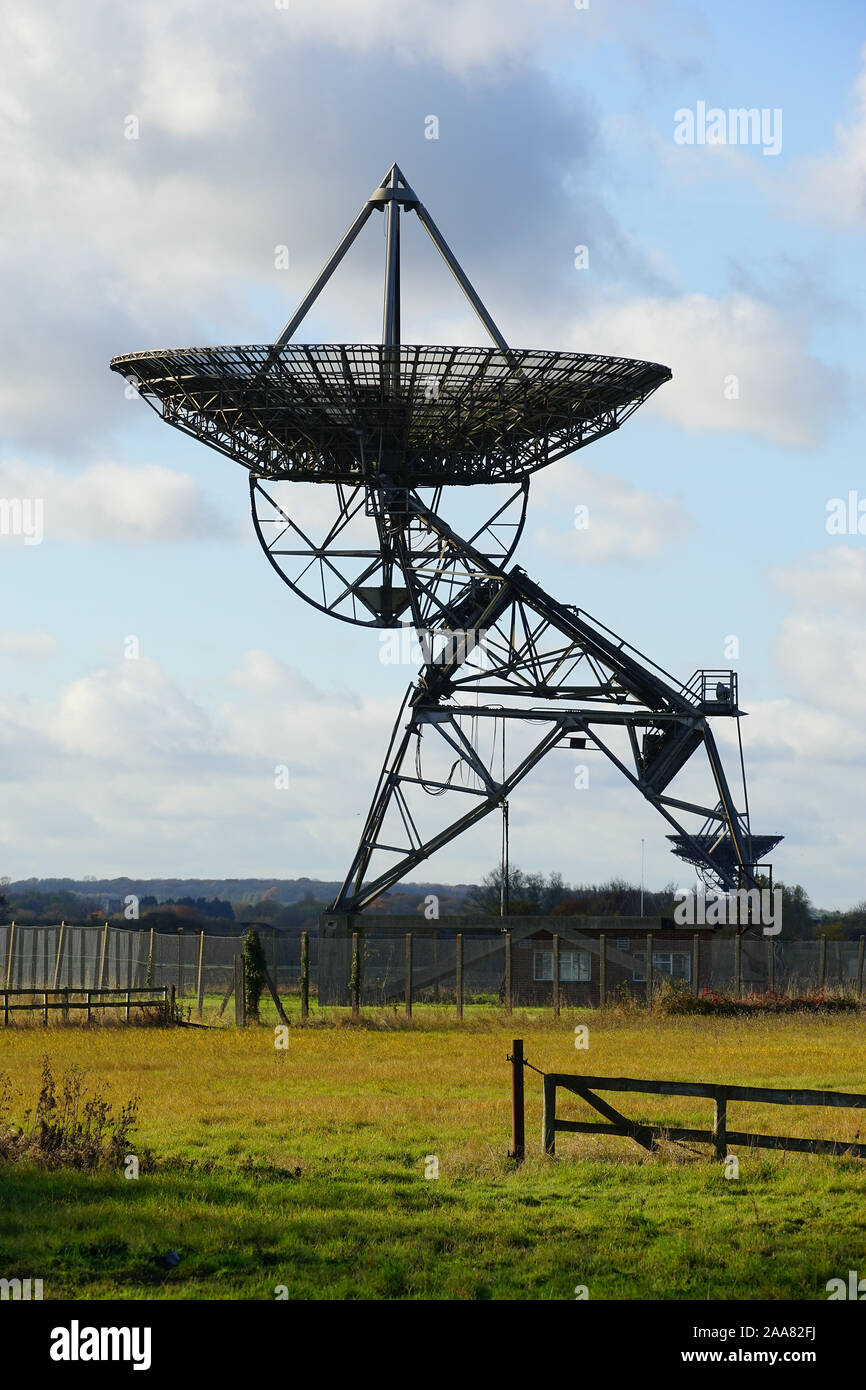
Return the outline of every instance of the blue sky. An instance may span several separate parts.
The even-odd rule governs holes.
[[[229,461],[168,429],[106,369],[114,353],[200,342],[260,342],[275,336],[368,193],[395,158],[436,218],[510,343],[648,357],[671,365],[675,378],[617,434],[554,466],[534,482],[518,561],[556,596],[581,606],[684,679],[699,665],[739,669],[754,828],[785,833],[775,871],[829,907],[866,899],[860,853],[866,537],[827,534],[826,503],[866,486],[862,463],[863,239],[866,222],[866,31],[860,6],[597,3],[582,11],[561,0],[380,3],[156,3],[137,13],[94,0],[74,15],[45,4],[6,4],[0,125],[5,188],[0,268],[5,313],[0,394],[0,497],[44,499],[43,543],[0,534],[0,732],[6,874],[342,875],[409,670],[382,666],[377,634],[326,621],[283,588],[257,549],[248,521],[246,475]],[[657,818],[604,778],[588,814],[563,763],[513,798],[514,860],[577,881],[639,870],[642,837],[651,883],[678,877]],[[298,335],[312,342],[377,339],[383,230],[375,219]],[[482,342],[481,332],[417,225],[406,231],[405,337],[414,342]],[[782,148],[675,144],[675,113],[698,106],[782,111]],[[430,861],[429,876],[465,882],[495,862],[498,830],[491,823]],[[590,531],[573,531],[574,505],[590,504]],[[290,766],[291,791],[274,791],[275,764]],[[124,659],[126,636],[140,639],[141,660]],[[274,269],[276,245],[289,246],[289,270]],[[575,269],[574,246],[588,246],[589,269]],[[727,636],[739,638],[739,660],[723,659]],[[424,138],[429,114],[439,117],[439,139]],[[123,135],[130,114],[140,122],[137,141]]]

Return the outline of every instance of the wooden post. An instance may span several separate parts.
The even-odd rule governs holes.
[[[823,990],[825,984],[826,964],[826,935],[822,934],[819,939],[818,979],[818,989]]]
[[[203,1014],[204,983],[203,974],[204,933],[203,928],[200,932],[197,968],[196,994],[197,996],[197,1015],[200,1021]]]
[[[91,1021],[91,990],[86,990],[86,1021],[89,1025]]]
[[[177,958],[177,994],[179,998],[184,996],[183,944],[183,929],[180,925],[177,929],[177,945],[178,949]]]
[[[301,936],[300,971],[301,997],[301,1018],[304,1023],[309,1017],[309,941],[308,932],[304,931]]]
[[[646,967],[645,971],[646,979],[646,999],[647,1007],[651,1009],[654,982],[653,979],[653,939],[651,933],[647,933],[646,938]]]
[[[551,1155],[555,1154],[555,1119],[556,1087],[555,1078],[550,1075],[543,1075],[543,1082],[542,1148],[544,1153]]]
[[[607,938],[605,933],[601,933],[599,939],[599,1007],[604,1008],[607,1001]]]
[[[235,1007],[235,1022],[237,1026],[246,1026],[245,965],[243,953],[234,954],[234,985]]]
[[[8,988],[12,987],[12,976],[14,957],[15,921],[10,924],[9,944],[6,971],[5,986]]]
[[[43,1026],[48,1027],[48,1022],[49,1007],[48,1004],[48,992],[46,989],[43,993]]]
[[[154,944],[154,929],[152,926],[149,931],[148,957],[146,979],[145,983],[148,988],[154,984],[154,960],[153,956]]]
[[[862,998],[863,988],[864,964],[864,935],[859,936],[858,955],[857,982],[857,992],[858,998]]]
[[[713,1141],[716,1157],[725,1160],[727,1153],[726,1113],[727,1095],[725,1086],[716,1087],[713,1129]]]
[[[269,973],[265,968],[264,974],[266,982],[280,1020],[284,1025],[289,1026],[289,1020],[282,1005],[277,989]]]
[[[509,1155],[518,1163],[524,1162],[525,1154],[524,1096],[524,1072],[523,1039],[513,1039],[512,1044],[511,1060],[512,1064],[512,1149]]]
[[[233,974],[229,985],[224,994],[218,1013],[218,1018],[221,1018],[227,1005],[229,1000],[234,992],[235,984]],[[165,997],[166,986],[163,986],[163,993]]]
[[[172,1022],[174,1022],[176,1018],[176,985],[173,983],[170,988],[170,1017]]]
[[[127,989],[125,996],[125,1019],[127,1023],[130,1021],[130,990]]]
[[[358,932],[352,932],[351,976],[350,980],[351,1002],[351,1010],[353,1019],[359,1017],[361,998],[361,975],[360,940]]]
[[[98,988],[101,989],[105,987],[105,969],[107,953],[109,925],[107,920],[104,925],[102,940],[99,971]]]
[[[4,1026],[8,1026],[9,1020],[9,999],[8,992],[4,989],[3,998],[3,1018]]]
[[[413,990],[413,939],[411,931],[406,933],[405,954],[405,1010],[407,1018],[412,1016]]]
[[[700,937],[699,933],[694,933],[692,944],[692,994],[696,996],[699,994],[700,986]]]
[[[766,942],[767,952],[767,988],[769,992],[775,993],[775,955],[774,942],[772,938],[767,938]]]
[[[555,1018],[559,1018],[560,1014],[560,961],[559,938],[558,934],[554,932],[553,939],[553,1009]]]
[[[62,1016],[64,1024],[69,1022],[69,987],[64,987],[62,991]]]
[[[463,933],[457,933],[456,938],[456,997],[457,1019],[463,1021]]]
[[[511,1016],[513,1009],[513,981],[512,934],[510,929],[505,931],[505,973],[504,1000],[507,1015]]]
[[[56,991],[59,983],[60,969],[62,961],[65,931],[65,921],[62,921],[59,928],[57,952],[56,956],[53,983],[53,987]]]

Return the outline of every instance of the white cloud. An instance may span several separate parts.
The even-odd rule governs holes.
[[[837,543],[831,548],[811,557],[803,563],[771,570],[771,577],[778,590],[789,594],[808,610],[832,608],[862,617],[866,615],[866,548]]]
[[[783,205],[806,219],[823,221],[835,227],[866,226],[866,44],[861,50],[864,67],[854,83],[851,95],[853,111],[849,120],[836,122],[834,147],[831,152],[795,161],[787,181],[774,186]]]
[[[543,508],[555,513],[557,523],[535,528],[532,538],[537,545],[583,563],[653,559],[668,550],[673,540],[681,541],[692,529],[693,524],[678,498],[640,489],[618,475],[598,472],[572,459],[560,464],[555,471],[541,472],[533,483],[532,507],[534,515]],[[587,509],[576,515],[575,508]]]
[[[78,540],[170,541],[225,536],[230,528],[207,501],[198,485],[188,475],[153,464],[137,467],[111,462],[93,464],[74,476],[46,466],[31,467],[19,460],[0,461],[0,497],[11,499],[41,499],[45,544],[56,538]]]
[[[658,361],[671,367],[674,379],[657,391],[646,408],[689,430],[746,431],[785,447],[812,445],[820,436],[837,392],[832,371],[810,356],[806,326],[798,320],[742,293],[718,298],[696,293],[667,298],[660,296],[641,298],[598,310],[578,325],[574,340],[585,350]]]
[[[20,659],[42,658],[53,655],[58,650],[58,642],[54,635],[47,632],[0,630],[0,653]]]

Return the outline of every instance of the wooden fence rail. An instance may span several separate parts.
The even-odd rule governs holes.
[[[847,1154],[866,1159],[866,1145],[852,1142],[767,1135],[728,1129],[727,1108],[729,1101],[749,1101],[762,1104],[866,1109],[866,1095],[833,1091],[784,1089],[708,1083],[668,1081],[546,1073],[543,1077],[544,1099],[541,1146],[546,1154],[555,1153],[555,1133],[607,1134],[630,1138],[651,1152],[660,1138],[713,1144],[717,1158],[725,1159],[729,1144],[821,1154]],[[714,1121],[712,1130],[635,1123],[594,1093],[598,1090],[707,1098],[714,1102]],[[563,1120],[556,1117],[556,1097],[557,1087],[576,1094],[602,1115],[608,1123]]]
[[[168,986],[160,988],[98,988],[68,987],[44,990],[18,988],[1,990],[3,1026],[8,1026],[10,1014],[16,1012],[41,1012],[43,1021],[47,1025],[49,1010],[61,1010],[65,1022],[72,1010],[85,1010],[88,1022],[94,1009],[124,1008],[127,1022],[130,1018],[131,1007],[144,1007],[165,1004],[168,998]],[[9,1001],[26,998],[32,1001],[27,1003]]]

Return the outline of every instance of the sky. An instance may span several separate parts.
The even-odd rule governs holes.
[[[866,898],[861,784],[866,760],[866,472],[863,465],[863,244],[866,227],[866,20],[858,3],[695,4],[685,0],[408,0],[174,0],[133,7],[92,0],[73,6],[3,1],[0,61],[0,302],[0,838],[3,874],[343,877],[412,667],[383,664],[378,633],[328,620],[284,588],[258,549],[249,521],[245,470],[166,426],[107,369],[111,356],[147,348],[273,341],[366,198],[395,160],[424,201],[511,345],[638,356],[669,365],[674,377],[618,431],[534,478],[518,563],[562,601],[579,605],[685,681],[698,666],[738,669],[753,830],[785,835],[772,860],[777,878],[803,884],[819,907],[846,907]],[[511,857],[520,867],[586,883],[616,874],[656,886],[683,877],[656,812],[612,775],[576,792],[569,755],[555,753],[511,799]],[[375,342],[380,334],[383,236],[374,217],[296,336],[302,341]],[[482,344],[483,331],[413,218],[406,221],[403,290],[405,342]],[[425,864],[424,880],[472,882],[497,863],[499,828],[494,816]],[[764,122],[749,142],[728,112],[754,107]],[[574,529],[575,506],[589,506],[589,528]]]

